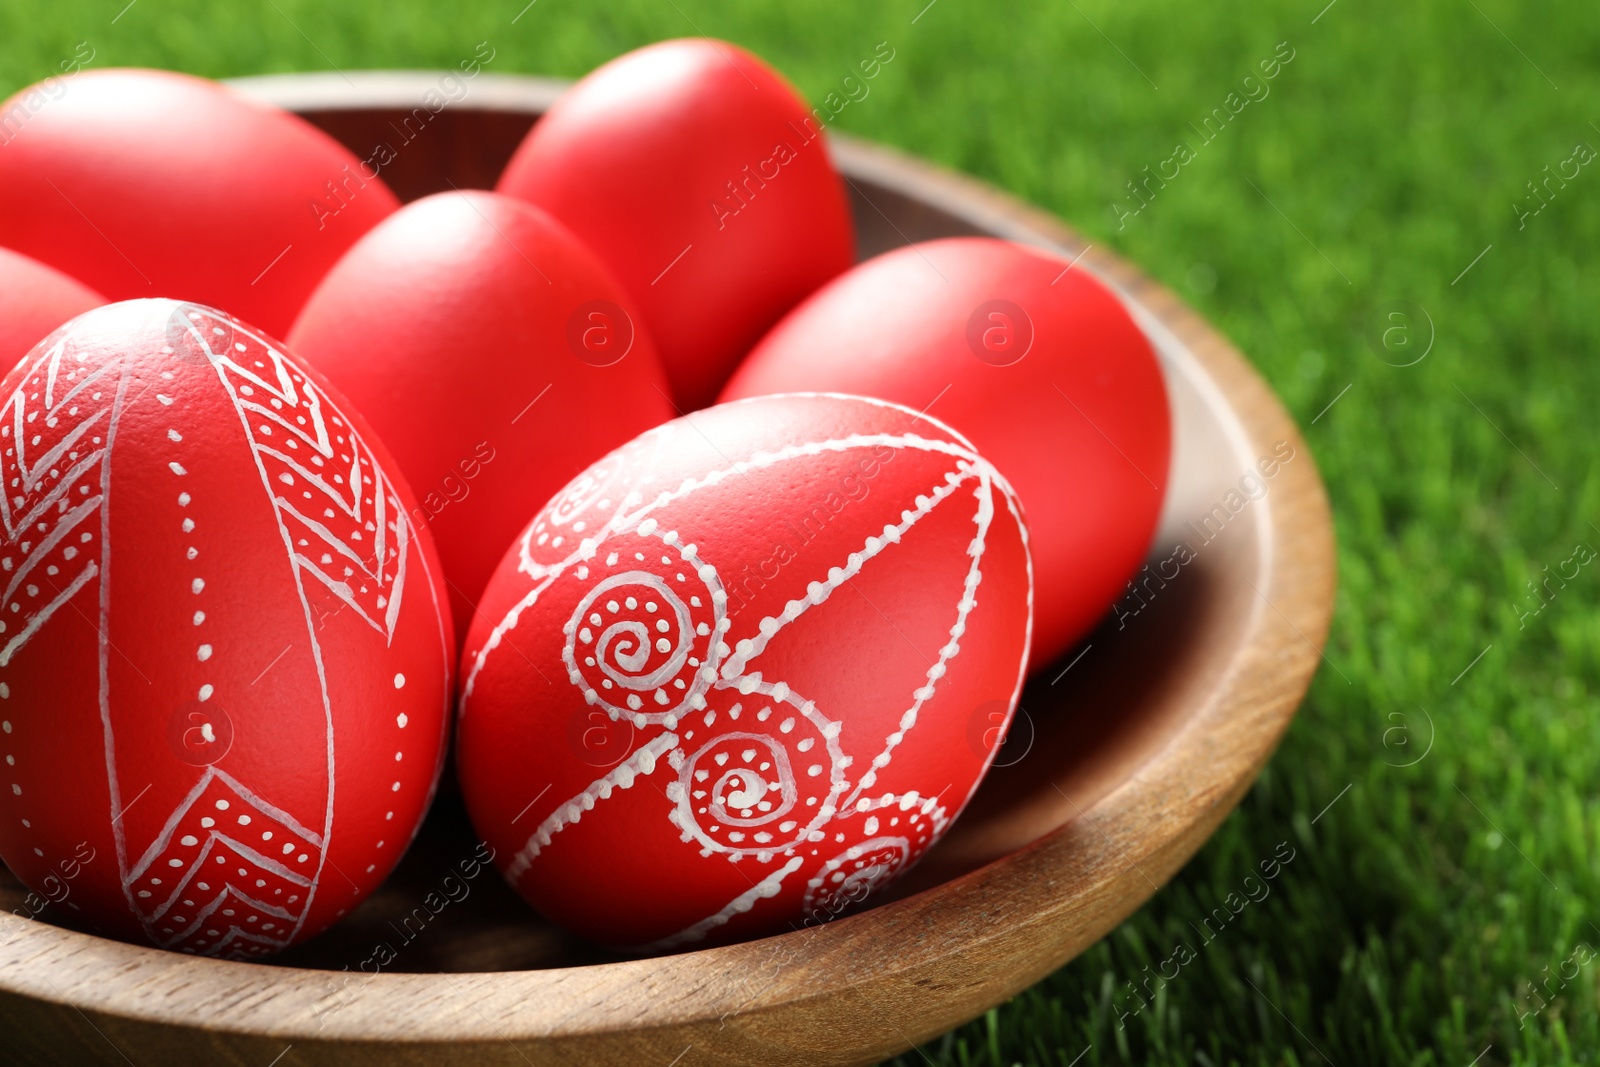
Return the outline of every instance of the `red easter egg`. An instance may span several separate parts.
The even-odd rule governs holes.
[[[0,247],[0,367],[10,368],[48,334],[75,316],[105,303],[104,298],[72,278],[27,256]]]
[[[652,430],[592,466],[538,514],[492,578],[463,654],[458,769],[470,815],[515,889],[547,916],[598,942],[654,950],[761,935],[828,918],[874,894],[917,861],[963,808],[992,758],[997,727],[1009,724],[1030,641],[1031,582],[1025,526],[1005,480],[957,434],[907,408],[853,397],[793,395],[721,405]]]
[[[815,294],[763,337],[723,393],[724,400],[801,390],[839,391],[879,397],[931,412],[968,437],[1013,485],[1027,515],[1038,589],[1032,667],[1042,667],[1071,648],[1107,610],[1145,558],[1163,503],[1172,446],[1169,408],[1162,372],[1150,345],[1117,297],[1083,268],[1036,249],[987,238],[954,238],[899,248],[862,264]]]
[[[593,460],[673,414],[659,360],[630,300],[599,262],[563,227],[539,209],[491,192],[443,193],[408,205],[358,242],[312,296],[290,336],[290,347],[319,370],[363,413],[384,439],[420,502],[414,518],[431,526],[449,584],[458,635],[464,635],[476,599],[512,540],[550,497]]]
[[[373,169],[306,121],[205,79],[164,71],[113,69],[83,72],[24,90],[0,106],[7,118],[0,160],[0,243],[59,269],[115,300],[164,296],[222,307],[279,337],[287,331],[304,300],[324,274],[360,235],[399,206]]]
[[[541,206],[574,231],[608,265],[633,297],[661,353],[677,404],[688,410],[709,404],[741,356],[782,313],[853,262],[853,228],[841,181],[832,166],[818,120],[792,86],[760,59],[727,42],[699,38],[658,43],[623,55],[583,78],[533,127],[502,175],[498,190]]]
[[[3,379],[0,635],[0,858],[23,882],[83,924],[109,935],[190,953],[255,959],[312,936],[354,907],[384,879],[414,836],[439,777],[451,696],[452,638],[429,536],[409,520],[412,499],[370,431],[323,383],[267,337],[226,314],[192,304],[144,299],[90,311],[47,338]]]

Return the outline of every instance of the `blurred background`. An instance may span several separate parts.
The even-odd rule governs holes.
[[[704,34],[733,40],[765,56],[817,104],[881,41],[895,57],[833,124],[981,177],[1048,209],[1174,289],[1227,334],[1264,374],[1303,427],[1332,495],[1339,539],[1340,595],[1325,664],[1282,747],[1244,803],[1183,873],[1113,934],[1027,993],[896,1061],[905,1064],[1511,1064],[1591,1062],[1600,1051],[1595,955],[1600,942],[1599,610],[1595,605],[1600,479],[1593,464],[1600,296],[1600,26],[1590,5],[1457,0],[1410,4],[1316,0],[1228,5],[1124,5],[1097,0],[990,5],[967,0],[726,6],[685,0],[516,0],[466,9],[418,0],[333,4],[280,0],[213,5],[191,0],[6,2],[0,9],[0,96],[75,65],[165,67],[215,77],[297,71],[452,67],[488,41],[492,72],[574,76],[650,40]],[[1279,880],[1136,1015],[1123,988],[1142,983],[1257,864],[1280,848],[1296,854]]]

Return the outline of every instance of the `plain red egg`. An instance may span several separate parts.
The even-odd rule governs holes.
[[[0,367],[10,368],[43,338],[70,319],[107,302],[99,294],[64,274],[24,255],[0,247]]]
[[[1163,503],[1172,447],[1171,420],[1162,372],[1150,345],[1118,298],[1084,268],[1042,251],[988,238],[955,238],[908,246],[869,260],[824,288],[779,323],[750,354],[723,393],[723,400],[802,390],[835,391],[875,396],[931,412],[968,437],[1013,485],[1028,518],[1037,588],[1033,667],[1044,667],[1082,638],[1110,606],[1145,558]]]
[[[0,604],[0,858],[20,880],[88,929],[177,951],[243,959],[259,958],[312,936],[351,910],[384,879],[410,843],[439,779],[451,698],[453,639],[429,535],[408,518],[414,502],[370,430],[321,380],[266,336],[225,314],[193,304],[146,299],[92,310],[45,339],[0,384],[5,495],[0,500]]]
[[[909,409],[859,398],[811,395],[766,398],[714,407],[647,433],[591,467],[539,513],[496,571],[464,651],[457,768],[472,819],[513,886],[547,916],[597,942],[656,951],[773,933],[831,917],[872,897],[919,859],[963,808],[991,760],[996,726],[1009,724],[1027,658],[1031,592],[1027,537],[1016,503],[1002,477],[957,434]]]
[[[853,229],[842,185],[832,166],[818,121],[792,86],[758,58],[727,42],[700,38],[655,44],[624,55],[584,77],[535,125],[500,178],[498,190],[540,205],[574,231],[611,268],[638,305],[661,353],[677,404],[686,411],[709,404],[741,356],[786,310],[853,262]]]
[[[594,256],[548,214],[519,201],[484,191],[438,194],[407,206],[363,238],[325,279],[289,336],[291,348],[325,374],[377,428],[419,498],[416,520],[431,526],[449,583],[458,632],[464,635],[480,592],[510,543],[544,502],[590,463],[638,434],[671,418],[673,411],[655,348],[626,294]]]
[[[376,172],[307,121],[204,79],[165,71],[113,69],[80,73],[21,92],[0,107],[8,119],[0,159],[0,243],[57,268],[114,300],[164,296],[220,307],[281,338],[317,282],[356,239],[399,206]]]

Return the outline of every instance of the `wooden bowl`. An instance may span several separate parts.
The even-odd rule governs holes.
[[[1169,292],[1048,216],[980,183],[875,146],[837,136],[831,149],[850,186],[863,258],[908,242],[961,234],[990,234],[1058,250],[1118,289],[1161,354],[1177,427],[1169,500],[1142,587],[1078,650],[1033,680],[1022,696],[1023,716],[968,812],[886,904],[826,925],[755,942],[642,961],[610,958],[541,921],[489,869],[463,882],[471,894],[434,913],[421,902],[471,851],[473,838],[458,801],[447,787],[414,848],[384,888],[330,933],[267,964],[222,962],[122,944],[38,920],[0,922],[0,1053],[23,1063],[83,1062],[289,1064],[867,1064],[956,1026],[1038,980],[1115,927],[1185,863],[1248,789],[1285,729],[1316,668],[1334,600],[1334,548],[1328,503],[1312,458],[1291,419],[1244,357]],[[451,187],[490,187],[520,138],[565,86],[546,79],[479,75],[464,99],[435,114],[419,109],[438,73],[355,73],[241,79],[240,90],[299,112],[365,157],[382,140],[399,151],[382,175],[404,200]],[[0,906],[23,908],[23,888],[0,874]],[[1193,560],[1173,562],[1179,541],[1193,549]],[[1248,477],[1276,455],[1273,477]]]

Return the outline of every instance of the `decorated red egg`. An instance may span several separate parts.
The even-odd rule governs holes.
[[[0,247],[0,367],[10,368],[44,337],[75,316],[105,303],[100,295],[60,272],[25,256]]]
[[[163,71],[111,68],[58,79],[35,109],[40,90],[27,90],[0,106],[0,113],[19,118],[6,126],[0,165],[0,243],[55,267],[114,300],[165,296],[223,307],[279,337],[287,332],[299,308],[321,277],[360,235],[399,206],[371,161],[361,161],[321,131],[286,111],[254,101],[214,81]]]
[[[365,236],[324,280],[297,322],[289,344],[352,401],[381,435],[419,499],[413,518],[431,526],[448,581],[458,633],[464,634],[479,593],[510,543],[535,511],[583,468],[612,449],[674,414],[655,349],[628,297],[589,251],[544,211],[487,191],[438,194],[407,206]]]
[[[0,549],[0,858],[27,885],[41,892],[71,869],[67,894],[51,893],[77,922],[106,934],[195,954],[255,959],[312,936],[359,903],[390,872],[418,827],[438,778],[451,696],[452,638],[431,543],[410,517],[413,501],[369,429],[324,384],[268,337],[227,315],[193,304],[146,299],[85,313],[40,343],[0,384],[4,487]]]
[[[499,191],[539,204],[571,229],[610,267],[637,303],[657,344],[679,405],[687,411],[708,404],[751,344],[791,306],[853,262],[853,230],[843,188],[829,158],[820,123],[791,85],[758,58],[727,42],[698,38],[658,43],[624,55],[584,77],[538,122],[513,157],[498,184]]]
[[[724,391],[724,400],[800,390],[832,390],[876,396],[930,411],[969,438],[1014,486],[1028,518],[1037,586],[1033,666],[1041,666],[1061,655],[1103,616],[1145,557],[1163,503],[1172,444],[1169,409],[1162,372],[1150,345],[1118,298],[1083,267],[1043,251],[989,238],[952,238],[901,248],[867,261],[816,293],[762,339]]]
[[[1006,481],[955,432],[905,407],[845,396],[793,395],[720,405],[643,435],[589,468],[538,514],[492,578],[463,655],[458,769],[470,814],[513,886],[545,915],[598,942],[656,950],[755,936],[830,917],[871,897],[918,860],[963,808],[993,755],[984,733],[1010,721],[1030,642],[1031,582],[1025,526]]]

